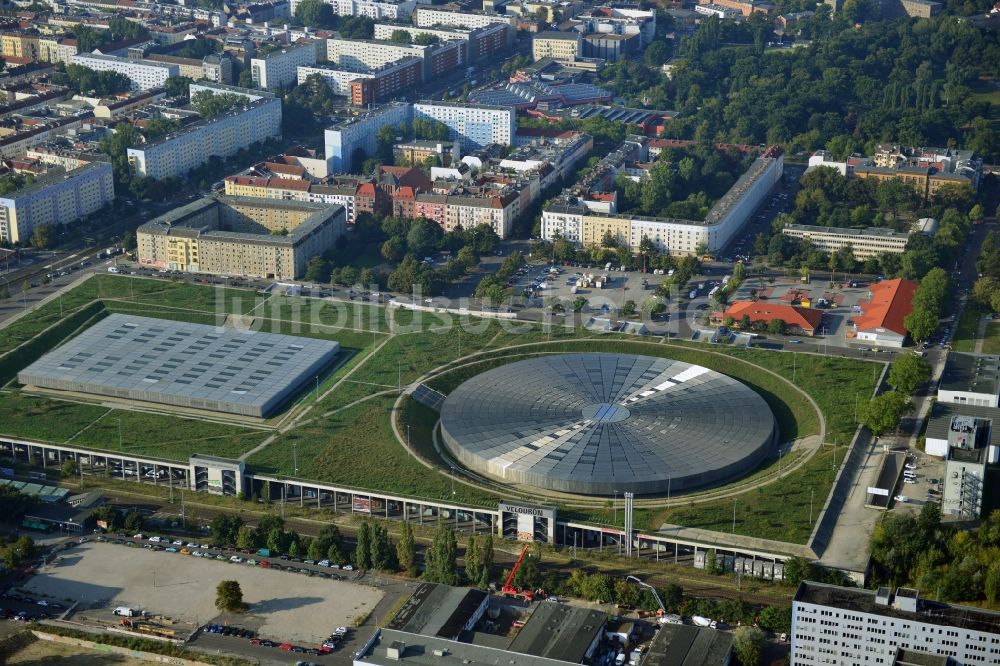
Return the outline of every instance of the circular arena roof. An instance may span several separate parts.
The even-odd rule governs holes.
[[[656,494],[714,484],[750,470],[766,456],[778,433],[771,410],[757,393],[736,380],[703,367],[662,358],[608,353],[576,353],[546,356],[512,363],[485,372],[463,383],[448,396],[441,411],[442,438],[450,452],[469,469],[500,480],[575,494],[602,495],[628,491],[638,494]]]

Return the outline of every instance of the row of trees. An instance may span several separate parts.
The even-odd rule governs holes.
[[[221,546],[250,550],[266,548],[275,553],[282,553],[297,557],[305,557],[316,560],[328,559],[339,564],[345,564],[349,562],[348,554],[344,551],[342,538],[338,528],[334,525],[326,525],[315,538],[301,536],[297,532],[286,529],[284,520],[278,516],[267,514],[260,519],[255,527],[245,524],[240,516],[222,515],[215,516],[209,525],[213,542]]]
[[[374,35],[374,20],[366,17],[340,16],[333,13],[332,6],[319,0],[303,0],[297,5],[294,17],[297,23],[310,27],[338,31],[343,37],[353,39],[372,39]]]
[[[103,30],[81,24],[77,24],[73,29],[73,34],[77,41],[78,53],[87,53],[99,48],[109,42],[148,37],[148,30],[140,23],[119,17],[115,17],[109,20],[109,26],[107,30]]]
[[[0,541],[0,560],[9,568],[13,569],[29,561],[37,555],[37,549],[33,540],[27,534],[16,538],[5,538]]]
[[[131,80],[125,75],[110,71],[97,71],[80,65],[66,64],[64,72],[58,72],[53,75],[53,81],[68,87],[78,94],[95,94],[99,96],[104,96],[119,92],[126,91],[131,88]]]
[[[476,287],[475,296],[495,304],[506,302],[512,293],[512,289],[508,286],[508,282],[515,276],[518,270],[526,264],[526,260],[520,252],[514,252],[505,258],[500,267],[495,273],[484,277]]]
[[[996,557],[1000,544],[1000,511],[993,512],[974,530],[942,524],[940,505],[928,501],[917,515],[890,513],[876,526],[870,541],[873,565],[873,585],[908,585],[933,594],[942,601],[984,603],[996,609],[1000,599],[1000,562]]]
[[[909,397],[921,386],[927,383],[931,377],[931,366],[916,354],[906,353],[897,356],[891,366],[887,380],[892,389],[876,396],[860,407],[859,419],[875,434],[880,435],[898,427],[902,417],[913,407]]]
[[[937,331],[940,324],[940,320],[947,307],[950,290],[950,282],[947,272],[941,268],[933,268],[923,276],[913,296],[911,313],[904,318],[904,326],[914,340],[919,341],[926,340]]]

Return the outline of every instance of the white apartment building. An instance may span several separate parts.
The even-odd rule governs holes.
[[[516,131],[516,111],[511,107],[492,106],[431,101],[424,101],[413,104],[413,118],[432,119],[441,122],[450,128],[450,139],[460,141],[464,152],[482,148],[491,144],[512,145]]]
[[[263,57],[251,59],[251,72],[254,83],[260,88],[266,89],[281,88],[295,84],[297,80],[297,67],[314,65],[317,61],[315,44],[309,44],[292,46],[270,53]]]
[[[409,18],[416,4],[415,0],[403,0],[399,2],[394,2],[390,0],[323,0],[332,7],[333,14],[344,16],[362,16],[376,20],[401,20]],[[300,0],[291,0],[291,10],[294,14]]]
[[[351,164],[357,150],[366,157],[373,155],[377,148],[377,132],[382,127],[392,125],[397,126],[411,120],[411,106],[406,103],[393,102],[343,120],[326,129],[324,133],[325,152],[329,173],[347,173],[359,166]]]
[[[93,212],[113,201],[115,197],[112,166],[106,162],[92,162],[69,171],[57,166],[40,176],[31,184],[7,195],[0,197],[0,239],[11,244],[28,244],[34,227],[43,224],[67,224]]]
[[[214,94],[225,94],[238,95],[245,98],[251,102],[263,99],[274,99],[275,95],[271,92],[207,81],[206,80],[189,83],[189,97],[193,97],[200,92],[208,92]]]
[[[337,39],[327,39],[327,58],[330,64],[348,69],[363,71],[370,69],[377,69],[406,57],[418,57],[424,59],[429,47],[417,45],[407,45],[369,40]]]
[[[234,155],[238,150],[272,137],[280,137],[282,113],[281,100],[275,97],[250,102],[245,108],[238,108],[214,118],[198,121],[162,138],[139,147],[127,149],[128,160],[135,173],[158,179],[172,176],[183,177],[188,171],[201,165],[213,155],[225,158]]]
[[[438,37],[441,41],[462,40],[469,41],[471,29],[436,27],[419,28],[411,24],[376,23],[374,27],[374,40],[389,40],[394,32],[399,31],[407,32],[411,39],[423,34]]]
[[[374,78],[374,73],[360,72],[346,68],[342,69],[335,65],[320,65],[310,66],[299,66],[297,70],[297,84],[303,84],[311,75],[319,75],[325,80],[333,94],[349,97],[351,95],[350,82],[361,79]]]
[[[132,90],[146,90],[154,88],[163,87],[167,78],[180,75],[178,65],[144,60],[134,60],[120,57],[100,55],[88,53],[72,55],[71,63],[97,71],[113,71],[128,77],[132,83]]]
[[[516,17],[487,13],[478,14],[437,9],[420,4],[415,10],[416,19],[414,23],[418,27],[449,26],[463,28],[480,28],[496,23],[504,23],[510,26],[512,30],[516,30]]]
[[[800,585],[793,600],[791,666],[813,666],[819,664],[850,666],[891,666],[897,663],[949,663],[957,666],[1000,664],[1000,613],[969,607],[925,600],[914,589],[898,588],[894,595],[887,587],[874,590],[840,587],[804,581]]]

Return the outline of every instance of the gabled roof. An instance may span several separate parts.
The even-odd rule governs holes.
[[[762,321],[769,322],[775,319],[781,319],[789,326],[811,331],[815,330],[820,324],[822,319],[822,314],[819,310],[766,301],[736,301],[725,312],[725,316],[740,320],[745,314],[753,321]]]
[[[857,330],[862,331],[880,328],[884,328],[905,336],[904,318],[912,311],[912,299],[918,284],[908,280],[899,278],[891,280],[884,280],[870,287],[871,299],[867,301],[858,301],[862,311],[862,315],[854,318]]]

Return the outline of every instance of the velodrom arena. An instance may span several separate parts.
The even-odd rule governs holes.
[[[764,398],[737,380],[701,366],[655,357],[608,353],[570,353],[531,358],[489,370],[466,381],[447,397],[441,411],[441,433],[447,449],[469,470],[506,482],[573,494],[608,495],[615,493],[662,494],[719,484],[750,471],[772,452],[778,433],[774,417]]]

